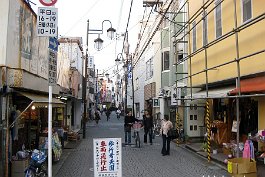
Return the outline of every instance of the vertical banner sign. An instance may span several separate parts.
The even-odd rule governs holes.
[[[49,52],[49,58],[48,75],[49,85],[52,86],[56,85],[57,83],[57,52],[54,51],[50,49]]]
[[[44,36],[57,37],[58,31],[58,10],[57,8],[47,7],[39,7],[38,9],[37,26],[37,35],[40,36]]]
[[[130,64],[128,64],[128,69],[127,67],[128,75],[128,79],[132,79],[132,65]]]
[[[88,59],[88,67],[89,69],[93,69],[94,67],[94,56],[89,56]]]
[[[121,160],[122,155],[121,148],[121,138],[101,138],[99,139],[93,139],[94,157],[94,177],[106,177],[104,176],[113,177],[122,177],[122,158]]]

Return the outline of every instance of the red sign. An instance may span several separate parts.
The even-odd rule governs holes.
[[[56,0],[39,0],[42,5],[47,6],[52,6],[58,1]]]

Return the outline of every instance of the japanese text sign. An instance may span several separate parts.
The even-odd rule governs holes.
[[[89,56],[88,59],[88,67],[89,69],[93,69],[94,67],[94,56]]]
[[[121,138],[100,138],[98,139],[93,139],[94,157],[94,177],[106,177],[104,176],[113,177],[122,177],[122,169],[121,165],[122,163],[121,154],[122,156],[121,147]]]
[[[37,35],[40,36],[44,36],[57,37],[58,27],[58,10],[57,8],[47,7],[39,7],[38,9],[37,26]]]
[[[48,75],[49,84],[50,86],[58,84],[57,83],[57,52],[53,51],[54,50],[49,50],[49,61],[48,68],[49,66]]]

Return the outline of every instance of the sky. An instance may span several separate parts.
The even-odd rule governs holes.
[[[117,34],[120,35],[125,32],[128,20],[131,0],[58,0],[54,7],[58,8],[58,26],[59,36],[66,37],[83,37],[83,44],[86,44],[87,25],[87,21],[89,18],[89,29],[102,29],[102,24],[103,20],[110,20],[112,24],[112,27],[116,29]],[[94,40],[99,36],[96,34],[89,34],[88,39],[89,39],[88,46],[89,55],[94,56],[94,62],[97,68],[101,72],[115,65],[115,60],[118,54],[122,52],[123,36],[118,40],[110,40],[107,36],[107,30],[111,25],[106,21],[103,25],[103,33],[100,37],[104,40],[103,49],[99,51],[94,50]],[[137,42],[137,36],[140,30],[140,26],[139,22],[142,18],[144,10],[142,3],[143,3],[143,0],[133,0],[133,4],[131,12],[129,25],[128,28],[128,32],[130,48],[130,53],[134,52]],[[30,0],[37,5],[31,5],[37,14],[37,8],[44,6],[37,0]],[[107,73],[112,74],[112,69]]]

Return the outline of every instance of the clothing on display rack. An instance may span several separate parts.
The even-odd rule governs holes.
[[[244,145],[243,158],[247,158],[254,159],[255,158],[254,153],[254,146],[252,141],[250,140],[246,140],[245,144]]]

